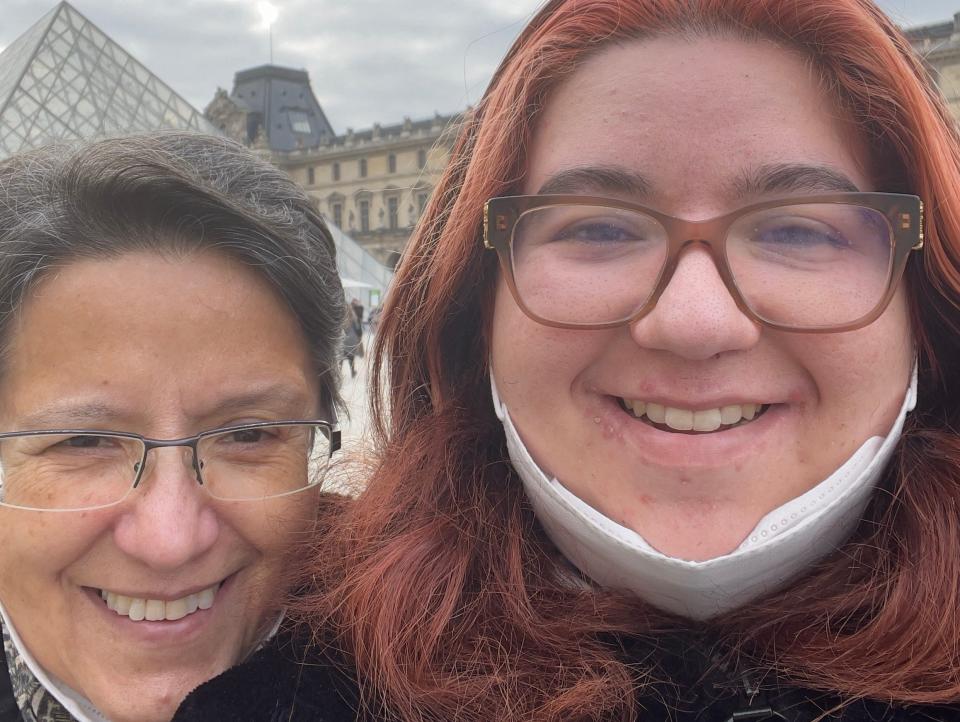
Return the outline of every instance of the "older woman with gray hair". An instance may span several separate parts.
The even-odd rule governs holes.
[[[340,440],[333,423],[339,405],[339,347],[344,304],[331,235],[308,199],[283,173],[224,139],[182,134],[160,134],[29,152],[0,163],[0,613],[4,650],[0,658],[0,720],[140,721],[169,719],[186,692],[245,658],[277,629],[283,552],[291,538],[314,528],[324,467]]]

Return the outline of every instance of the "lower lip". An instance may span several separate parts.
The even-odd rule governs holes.
[[[181,619],[173,621],[133,621],[127,616],[119,614],[109,608],[96,589],[83,588],[91,603],[97,607],[107,623],[119,632],[134,638],[142,642],[163,644],[172,642],[183,643],[200,636],[213,621],[217,612],[224,604],[233,587],[235,573],[222,582],[215,596],[213,605],[209,609],[197,611]]]
[[[772,404],[763,414],[746,424],[716,432],[695,434],[665,431],[653,426],[625,411],[615,397],[600,397],[599,413],[592,415],[604,428],[633,448],[645,463],[665,468],[685,469],[729,467],[758,454],[785,421],[787,407],[783,404]]]

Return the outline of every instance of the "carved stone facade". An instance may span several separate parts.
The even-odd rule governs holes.
[[[399,124],[387,126],[376,124],[370,129],[357,132],[351,130],[318,147],[274,155],[274,162],[283,168],[317,200],[322,213],[382,263],[393,268],[422,212],[439,177],[446,166],[461,116],[435,116],[429,119],[413,121],[408,118]]]
[[[226,90],[218,88],[214,98],[206,108],[204,114],[208,120],[229,137],[238,140],[243,140],[246,145],[248,111],[242,107],[230,97]]]
[[[441,116],[415,121],[405,117],[402,123],[385,126],[378,124],[366,130],[335,135],[313,93],[306,72],[272,65],[237,72],[231,94],[220,88],[204,112],[208,120],[227,135],[251,147],[288,172],[316,200],[319,210],[381,263],[393,269],[439,177],[445,167],[462,116]]]

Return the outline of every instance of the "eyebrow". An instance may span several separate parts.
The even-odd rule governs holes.
[[[615,166],[591,166],[565,169],[549,177],[540,188],[537,193],[541,195],[552,194],[568,194],[613,193],[644,197],[650,195],[652,188],[650,181],[643,175],[628,169]]]
[[[856,192],[860,190],[853,180],[839,170],[823,165],[791,164],[785,163],[765,165],[741,174],[733,184],[734,191],[738,197],[745,197],[783,193]]]
[[[67,428],[75,426],[92,428],[94,424],[106,431],[104,424],[129,424],[137,415],[132,411],[100,402],[82,402],[67,401],[55,403],[20,417],[20,426],[25,430],[49,428]],[[200,418],[225,415],[267,406],[277,411],[304,413],[310,406],[310,399],[301,392],[287,384],[276,383],[229,396],[199,414]]]
[[[24,430],[39,429],[50,427],[65,428],[84,425],[105,420],[114,420],[126,418],[126,414],[120,409],[99,402],[71,402],[67,401],[53,404],[20,417],[21,425]]]
[[[732,185],[733,195],[738,198],[794,193],[844,192],[857,192],[861,189],[847,175],[836,169],[828,166],[797,163],[766,164],[756,169],[742,172]],[[650,180],[638,172],[616,166],[586,166],[562,170],[548,178],[536,193],[541,194],[626,194],[632,197],[649,197],[653,192],[653,185]]]
[[[300,391],[285,383],[275,383],[227,397],[206,411],[202,416],[215,416],[267,406],[274,409],[287,411],[295,409],[299,412],[304,413],[310,405],[310,399]]]

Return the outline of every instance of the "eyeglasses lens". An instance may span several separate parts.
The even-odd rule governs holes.
[[[96,435],[58,434],[25,434],[0,440],[0,501],[7,505],[31,509],[52,510],[89,509],[112,505],[123,499],[131,490],[143,452],[143,444],[139,439]]]
[[[119,503],[129,494],[140,471],[139,465],[144,457],[144,443],[139,439],[126,436],[62,434],[21,434],[0,439],[0,500],[4,505],[26,509],[62,511],[99,508]],[[279,424],[275,426],[260,426],[203,435],[197,445],[197,463],[203,483],[212,496],[226,500],[251,500],[285,495],[321,483],[331,454],[330,429],[324,426],[309,424]],[[185,462],[189,466],[190,452],[184,449]]]
[[[302,424],[264,426],[212,434],[201,439],[198,445],[198,462],[203,482],[211,496],[226,500],[251,500],[286,495],[320,483],[326,470],[330,455],[330,440],[328,427]]]
[[[835,204],[811,204],[782,207],[758,212],[740,218],[729,230],[726,249],[728,263],[738,288],[748,306],[760,317],[775,323],[802,328],[838,326],[857,321],[873,311],[883,298],[890,278],[894,247],[892,233],[885,215],[875,210],[858,206]]]
[[[893,258],[893,236],[887,217],[878,211],[857,205],[825,203],[784,206],[752,212],[737,219],[726,232],[726,263],[743,300],[757,316],[772,323],[799,328],[839,326],[862,319],[881,303],[889,282]],[[657,219],[641,212],[600,206],[558,205],[527,210],[516,222],[511,247],[513,276],[518,294],[531,314],[558,323],[591,325],[627,321],[649,301],[663,273],[669,250],[668,232]]]

